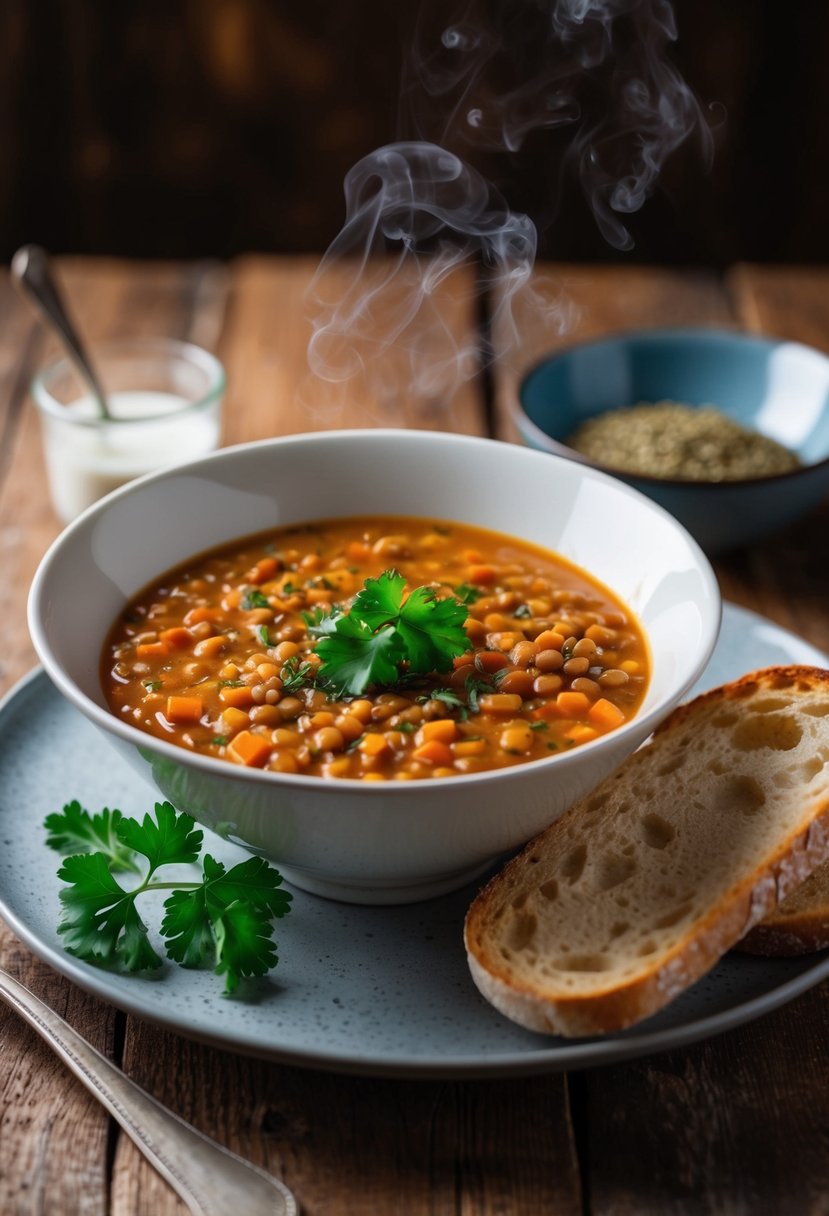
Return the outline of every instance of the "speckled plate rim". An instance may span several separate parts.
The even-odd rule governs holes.
[[[439,1078],[468,1079],[537,1074],[599,1066],[686,1046],[736,1027],[776,1009],[829,976],[829,952],[788,960],[752,960],[751,967],[761,967],[765,985],[760,993],[719,1012],[690,1017],[678,1024],[650,1028],[654,1018],[622,1033],[596,1038],[575,1040],[551,1039],[515,1028],[521,1048],[465,1055],[437,1052],[421,1055],[319,1046],[300,1048],[246,1032],[234,1016],[234,1002],[221,1006],[229,1011],[223,1023],[209,1030],[189,1024],[187,995],[177,994],[175,969],[160,985],[147,980],[115,976],[77,960],[42,936],[16,908],[14,890],[0,893],[0,914],[15,934],[35,955],[85,990],[127,1013],[197,1041],[286,1064],[335,1072],[403,1078]],[[738,634],[757,655],[754,667],[777,661],[829,666],[829,657],[752,611],[725,604],[724,624],[733,636]],[[0,761],[2,765],[6,718],[24,696],[57,695],[42,670],[38,667],[22,679],[0,703]],[[209,972],[186,973],[197,980],[215,992],[217,981]],[[161,1009],[147,998],[159,990],[168,998]],[[735,672],[700,681],[699,689],[742,672]],[[383,917],[385,908],[363,909],[362,916]],[[342,911],[343,906],[316,900],[317,909],[328,907]],[[481,1000],[487,1015],[499,1017]],[[64,712],[77,714],[66,705]],[[729,967],[728,958],[719,965]]]

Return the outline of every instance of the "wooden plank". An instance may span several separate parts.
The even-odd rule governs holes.
[[[226,441],[232,444],[274,435],[355,426],[393,426],[481,433],[484,425],[477,386],[469,380],[451,395],[413,395],[394,355],[376,356],[376,348],[355,338],[355,352],[364,361],[366,372],[343,384],[333,384],[311,375],[306,358],[312,332],[306,293],[317,266],[316,258],[276,259],[249,256],[234,264],[234,295],[227,336],[221,349],[229,380]],[[476,296],[475,281],[471,271],[459,271],[437,287],[431,299],[436,319],[434,349],[446,355],[447,349],[463,349],[474,340]],[[353,268],[340,265],[327,280],[327,291],[336,297],[352,289]],[[375,329],[382,335],[383,318],[392,311],[393,300],[377,316]],[[386,377],[398,377],[397,382],[387,383]]]
[[[825,1138],[828,1053],[825,1037],[828,990],[825,984],[775,1014],[694,1048],[574,1077],[571,1084],[592,1216],[688,1216],[696,1212],[818,1211],[829,1189]],[[762,612],[820,645],[828,644],[826,605],[829,585],[825,562],[825,511],[809,523],[790,530],[779,540],[726,555],[715,563],[724,596]],[[745,268],[727,280],[733,295],[709,308],[699,298],[690,305],[697,317],[733,316],[748,329],[771,328],[791,337],[818,336],[818,309],[825,295],[816,286],[822,276],[759,272]],[[655,293],[651,304],[682,301],[682,283],[673,291]],[[647,299],[637,309],[638,323],[653,323]],[[608,318],[604,301],[592,313]]]
[[[564,1087],[558,1077],[475,1083],[417,1082],[341,1076],[272,1065],[209,1049],[136,1023],[128,1042],[124,1064],[142,1085],[164,1102],[176,1091],[180,1111],[190,1122],[243,1156],[278,1174],[295,1190],[304,1211],[335,1216],[409,1216],[413,1213],[534,1216],[543,1211],[563,1216],[582,1216]],[[179,1216],[175,1201],[169,1202],[150,1176],[125,1178],[124,1162],[117,1157],[113,1216],[134,1212],[139,1193],[144,1210],[159,1216]]]
[[[60,1066],[49,1050],[6,1006],[0,1006],[2,1066],[0,1073],[0,1212],[48,1211],[96,1215],[108,1211],[110,1120],[90,1095]],[[4,576],[0,586],[0,605],[6,642],[0,661],[0,689],[2,693],[35,662],[25,622],[25,596],[38,560],[59,529],[48,498],[37,417],[26,393],[34,367],[56,351],[3,277],[0,283],[0,415],[3,457],[0,463],[0,547]],[[200,303],[204,297],[215,330],[218,311],[216,277],[211,267],[129,266],[122,263],[68,260],[60,266],[61,277],[79,323],[91,339],[145,333],[192,335],[195,314],[203,315]],[[30,987],[102,1051],[114,1055],[118,1028],[124,1021],[111,1006],[83,994],[25,950],[6,927],[0,924],[0,965]]]
[[[827,298],[829,271],[827,267],[741,264],[733,268],[726,277],[726,282],[733,299],[735,311],[743,327],[752,332],[799,341],[829,352],[829,302]]]
[[[699,1213],[815,1213],[825,1211],[827,1192],[826,1095],[829,1084],[829,1046],[825,1032],[829,1011],[829,989],[825,984],[796,1002],[743,1028],[686,1051],[662,1054],[619,1068],[610,1068],[584,1078],[590,1110],[590,1216],[695,1216]]]
[[[733,324],[733,311],[716,275],[703,271],[680,271],[662,267],[630,266],[575,266],[538,265],[531,284],[538,297],[538,304],[524,303],[517,314],[519,340],[517,344],[503,319],[498,319],[498,299],[494,305],[493,345],[496,358],[493,367],[496,434],[501,438],[519,442],[519,435],[512,419],[522,375],[546,355],[566,347],[609,334],[637,329],[685,326],[725,326]]]
[[[527,1214],[553,1210],[567,1216],[582,1211],[563,1077],[490,1084],[396,1083],[338,1077],[269,1065],[196,1045],[129,1019],[123,1067],[164,1102],[215,1139],[281,1175],[296,1190],[305,1211],[339,1215],[479,1212]],[[379,400],[367,401],[351,387],[342,399],[309,413],[300,395],[306,375],[307,324],[302,301],[316,261],[249,258],[234,265],[229,324],[218,350],[228,370],[229,388],[226,442],[240,442],[293,431],[365,424],[447,427],[481,433],[485,425],[475,385],[464,386],[440,415],[424,402],[398,401],[390,417],[378,414]],[[113,1212],[118,1216],[149,1210],[156,1216],[179,1214],[182,1207],[123,1137],[118,1142],[113,1174]],[[472,321],[473,285],[456,282],[441,304],[448,324],[464,343]]]
[[[825,609],[829,598],[829,571],[826,559],[826,536],[829,525],[829,500],[825,502],[803,519],[754,546],[732,554],[715,565],[724,595],[766,616],[829,653],[829,615]],[[735,267],[726,278],[736,316],[746,330],[801,341],[829,352],[829,269],[812,267],[756,266],[746,265]]]

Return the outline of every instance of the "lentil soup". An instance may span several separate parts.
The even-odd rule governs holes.
[[[285,773],[375,781],[447,777],[521,764],[568,750],[615,729],[638,712],[649,678],[649,656],[642,630],[630,612],[603,585],[558,555],[513,538],[467,525],[412,518],[365,518],[325,521],[256,535],[190,560],[135,597],[111,630],[102,655],[102,680],[110,711],[138,728],[190,750],[236,763]],[[399,680],[385,686],[370,685],[357,696],[324,680],[316,624],[347,611],[367,580],[383,578],[399,570],[408,593],[424,587],[427,602],[461,601],[464,641],[437,672],[414,675],[402,661]]]

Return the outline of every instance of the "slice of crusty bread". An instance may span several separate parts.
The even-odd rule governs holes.
[[[829,856],[829,671],[810,667],[777,667],[759,671],[704,694],[673,712],[647,743],[589,795],[537,837],[488,884],[471,905],[465,922],[465,941],[472,977],[483,995],[508,1017],[530,1029],[573,1037],[621,1030],[660,1009],[705,972]]]
[[[829,863],[825,863],[816,870],[766,918],[750,930],[744,939],[735,948],[744,952],[779,957],[800,955],[829,948]]]

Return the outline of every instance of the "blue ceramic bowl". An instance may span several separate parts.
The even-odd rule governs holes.
[[[709,554],[749,543],[792,522],[813,508],[829,491],[829,356],[798,343],[714,330],[662,330],[616,335],[561,351],[538,363],[523,379],[514,416],[524,441],[530,446],[588,464],[595,463],[565,445],[565,438],[585,419],[611,409],[668,399],[690,405],[713,405],[739,423],[772,437],[799,455],[803,467],[788,473],[730,482],[696,482],[631,475],[607,466],[600,466],[658,502],[681,521]]]

